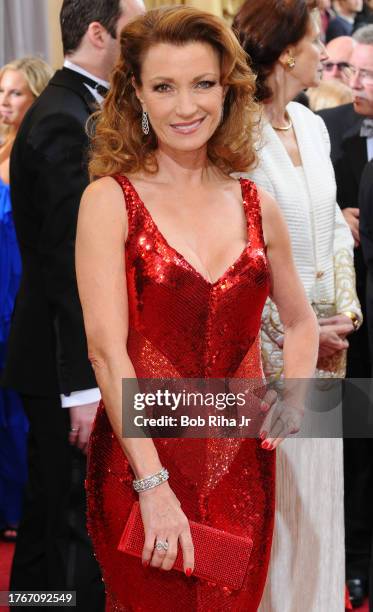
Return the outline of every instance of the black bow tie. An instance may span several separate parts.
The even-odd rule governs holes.
[[[85,85],[87,85],[93,89],[95,89],[99,95],[105,98],[108,92],[108,88],[98,83],[92,79],[84,75],[82,75],[82,79]]]
[[[360,131],[360,136],[363,137],[369,138],[373,137],[373,119],[367,118],[363,120]]]
[[[103,98],[105,98],[109,90],[104,86],[100,84],[93,81],[89,80],[90,82],[89,83],[87,78],[84,78],[84,83],[90,87],[96,90],[99,95]]]
[[[105,86],[98,84],[96,84],[96,85],[94,88],[102,98],[105,98],[109,90]]]

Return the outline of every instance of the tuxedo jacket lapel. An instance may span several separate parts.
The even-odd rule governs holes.
[[[357,116],[355,121],[344,134],[342,140],[342,148],[348,158],[353,173],[358,185],[360,181],[362,171],[368,160],[367,157],[367,147],[366,138],[360,136],[361,125],[364,117],[360,116]]]
[[[87,107],[89,114],[91,114],[99,109],[99,105],[84,83],[84,77],[78,73],[67,68],[63,68],[62,70],[58,70],[50,81],[50,86],[63,87],[72,90],[83,99]]]

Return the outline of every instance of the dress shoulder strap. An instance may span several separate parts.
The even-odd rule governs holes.
[[[119,184],[122,189],[126,208],[128,217],[128,236],[131,234],[136,222],[136,218],[139,208],[141,204],[139,197],[134,187],[130,181],[126,176],[120,174],[116,174],[111,177]]]
[[[249,240],[252,246],[258,248],[265,248],[262,224],[261,202],[257,187],[255,183],[249,179],[240,178],[244,207],[247,223]]]

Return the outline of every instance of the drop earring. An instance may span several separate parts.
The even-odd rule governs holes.
[[[287,65],[289,69],[293,69],[295,67],[296,63],[295,58],[293,56],[289,56],[288,60],[287,61]]]
[[[148,117],[148,113],[145,111],[143,111],[142,118],[142,130],[144,134],[144,135],[148,135],[150,131],[150,129]]]

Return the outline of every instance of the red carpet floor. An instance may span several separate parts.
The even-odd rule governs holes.
[[[14,548],[13,544],[7,544],[0,541],[0,591],[8,590],[9,580],[9,575]],[[364,606],[360,608],[355,610],[354,612],[369,612],[368,602],[366,602]],[[0,605],[0,611],[3,612],[10,610],[6,607]]]
[[[14,545],[0,542],[0,591],[4,591],[8,590],[9,582],[9,576],[10,570],[14,549]],[[0,606],[1,612],[9,611],[9,607]]]

